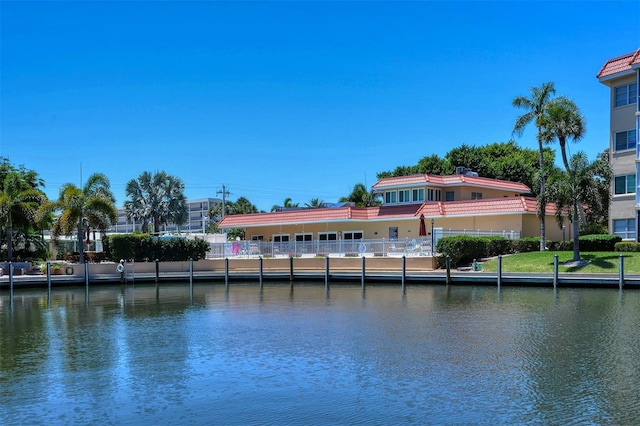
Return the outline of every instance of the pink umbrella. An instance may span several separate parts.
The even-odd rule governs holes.
[[[419,236],[426,236],[427,234],[425,220],[424,214],[421,214],[420,219],[420,225],[419,232]]]

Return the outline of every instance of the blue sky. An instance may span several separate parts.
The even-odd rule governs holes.
[[[0,156],[38,172],[45,181],[47,194],[55,199],[62,183],[78,183],[92,173],[103,172],[109,177],[119,206],[125,201],[125,184],[145,171],[163,170],[184,180],[188,198],[216,197],[224,183],[233,201],[242,195],[264,211],[288,197],[303,205],[315,197],[330,203],[349,194],[355,183],[375,184],[376,173],[415,163],[424,156],[444,154],[463,143],[477,146],[510,140],[515,117],[523,112],[510,105],[513,98],[546,81],[554,81],[559,93],[574,99],[587,119],[587,135],[571,152],[585,150],[591,159],[608,146],[608,89],[594,77],[606,60],[640,48],[640,1],[597,2],[227,2],[1,2]],[[516,140],[523,146],[537,148],[534,127]]]

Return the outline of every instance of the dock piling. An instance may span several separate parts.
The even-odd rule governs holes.
[[[85,284],[85,304],[88,305],[89,303],[89,279],[88,264],[85,260],[84,266]]]
[[[293,281],[294,277],[294,270],[293,261],[293,257],[289,257],[289,277],[290,281]]]
[[[47,304],[49,308],[51,305],[51,272],[50,268],[51,266],[50,262],[46,262],[47,285],[48,289],[47,296]]]
[[[229,288],[229,260],[226,256],[225,261],[225,288],[228,292]]]
[[[14,268],[12,263],[10,260],[9,265],[9,275],[10,295],[10,306],[13,306],[14,291],[13,280],[13,274]]]
[[[362,255],[361,270],[361,282],[362,290],[364,293],[365,287],[365,283],[366,267],[366,263],[365,259],[367,259],[363,256]]]
[[[405,284],[406,278],[406,257],[404,256],[402,256],[402,270],[401,274],[402,294],[405,295],[406,293],[406,288]]]
[[[325,256],[325,272],[324,276],[325,282],[325,291],[328,291],[329,287],[329,256]]]
[[[497,283],[499,289],[501,287],[502,277],[502,255],[498,255],[498,264],[497,279]]]
[[[557,288],[558,280],[558,256],[556,253],[554,256],[554,270],[553,285],[554,289]]]
[[[446,266],[446,285],[449,285],[451,281],[451,261],[450,256],[447,255],[446,258],[445,262]]]
[[[623,289],[624,281],[624,258],[622,254],[622,252],[619,256],[619,289],[621,290]]]

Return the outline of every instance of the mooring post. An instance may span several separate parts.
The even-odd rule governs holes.
[[[13,306],[14,291],[13,284],[13,274],[14,268],[12,263],[10,260],[9,265],[9,274],[10,294],[10,306]]]
[[[619,288],[623,290],[624,280],[624,259],[622,253],[619,256]]]
[[[401,279],[402,287],[402,294],[404,295],[406,291],[405,285],[406,275],[406,257],[404,256],[402,256],[402,275]]]
[[[225,258],[225,288],[228,292],[229,288],[229,259],[227,258]]]
[[[326,292],[329,288],[329,256],[325,256],[325,290]]]
[[[84,267],[85,283],[85,304],[88,305],[89,303],[89,281],[88,264],[85,259]]]
[[[450,256],[447,255],[445,260],[446,268],[446,285],[449,285],[451,281],[451,261]]]
[[[191,257],[189,260],[189,278],[190,292],[194,291],[193,290],[193,260]]]
[[[155,259],[155,283],[157,284],[159,281],[159,259]]]
[[[498,263],[497,282],[498,287],[499,289],[501,285],[502,275],[502,255],[498,255]]]
[[[557,288],[558,280],[558,256],[556,253],[554,256],[554,270],[553,285],[554,289]]]
[[[361,271],[361,281],[362,289],[364,292],[365,288],[365,277],[366,273],[365,258],[366,257],[362,256]]]
[[[263,259],[261,255],[259,258],[259,282],[260,288],[262,291],[263,287]]]
[[[289,267],[290,277],[290,281],[293,281],[294,277],[294,270],[293,261],[293,257],[290,257],[289,260]]]
[[[47,285],[48,289],[47,298],[47,302],[49,307],[50,307],[51,299],[51,276],[50,269],[51,265],[50,262],[46,262]]]

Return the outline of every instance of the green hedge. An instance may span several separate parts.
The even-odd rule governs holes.
[[[116,262],[122,259],[133,259],[137,261],[149,261],[157,259],[161,261],[183,261],[191,259],[195,260],[204,259],[210,247],[207,241],[200,239],[189,240],[185,238],[180,238],[162,239],[145,234],[118,234],[109,236],[103,238],[103,244],[108,258]]]
[[[619,242],[615,244],[614,251],[619,252],[640,252],[640,243],[634,242]]]
[[[511,240],[499,236],[479,237],[460,235],[459,236],[445,237],[439,239],[435,250],[442,255],[437,259],[440,266],[444,265],[446,256],[449,256],[452,265],[456,265],[464,263],[470,263],[474,259],[496,256],[502,254],[513,253],[513,245]]]
[[[597,234],[595,235],[585,235],[579,237],[579,246],[581,251],[614,251],[616,244],[622,241],[621,236],[606,234]]]
[[[540,239],[536,237],[529,237],[513,240],[498,236],[484,237],[479,237],[460,235],[461,236],[444,237],[438,240],[436,251],[442,255],[437,259],[440,266],[444,265],[446,256],[450,257],[452,266],[471,262],[472,260],[506,254],[532,252],[539,251],[540,247]],[[636,243],[621,243],[620,236],[605,234],[580,236],[579,241],[581,251],[640,251],[630,244]],[[554,251],[573,251],[573,240],[561,242],[548,241],[548,249]]]

